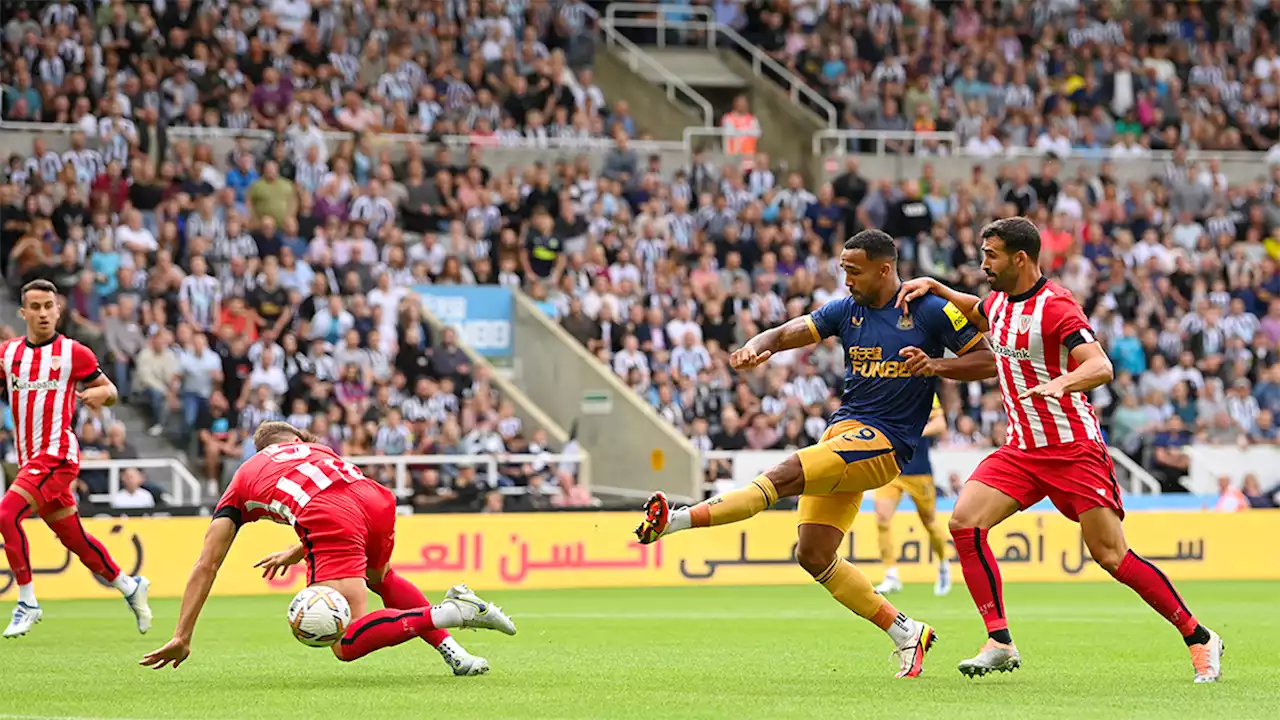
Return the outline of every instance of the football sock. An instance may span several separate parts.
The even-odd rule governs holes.
[[[0,536],[3,540],[5,553],[11,573],[20,590],[24,586],[31,587],[32,579],[28,541],[21,523],[31,509],[26,500],[15,492],[7,492],[0,501]],[[20,597],[20,601],[34,606],[34,591],[31,590],[31,603]]]
[[[112,581],[112,585],[126,598],[134,594],[137,588],[137,582],[135,578],[122,572]]]
[[[989,633],[1008,630],[1002,594],[1002,581],[999,568],[987,540],[988,530],[979,528],[963,528],[951,532],[966,584]],[[997,639],[997,642],[1012,642]]]
[[[18,586],[19,592],[18,601],[31,607],[37,607],[38,603],[32,582],[27,584]]]
[[[395,609],[432,608],[431,604],[424,594],[416,585],[399,575],[393,570],[389,570],[380,583],[370,584],[370,589],[381,597],[386,608]],[[423,638],[435,648],[442,642],[451,636],[446,630],[437,629],[424,634]]]
[[[370,613],[353,622],[348,628],[339,642],[337,655],[341,660],[350,662],[377,650],[398,645],[415,637],[422,637],[437,628],[432,615],[448,609],[461,618],[456,608],[435,608],[421,607],[412,610],[394,609],[387,608]]]
[[[872,622],[882,629],[890,631],[899,613],[884,597],[875,592],[874,588],[864,573],[844,558],[836,557],[828,568],[814,578],[831,593],[837,601],[856,614]]]
[[[763,511],[778,500],[778,494],[773,482],[762,474],[746,486],[712,498],[689,509],[689,518],[692,527],[705,527],[735,523],[749,518]]]
[[[888,568],[892,568],[895,563],[897,554],[894,550],[891,524],[887,523],[882,524],[878,523],[877,526],[879,549],[881,562]]]
[[[84,529],[78,514],[72,514],[58,520],[47,523],[63,545],[78,557],[82,563],[94,573],[113,583],[120,574],[119,568],[101,543]]]
[[[1178,629],[1185,639],[1197,632],[1199,625],[1194,616],[1184,603],[1169,580],[1157,567],[1129,550],[1113,575],[1118,580],[1138,593],[1144,601]]]

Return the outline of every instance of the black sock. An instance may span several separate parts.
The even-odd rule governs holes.
[[[1002,629],[1000,630],[989,632],[989,638],[1001,644],[1010,645],[1013,643],[1009,629]]]
[[[1201,625],[1197,625],[1195,629],[1191,634],[1184,637],[1184,641],[1188,647],[1198,644],[1206,644],[1211,640],[1208,630]]]

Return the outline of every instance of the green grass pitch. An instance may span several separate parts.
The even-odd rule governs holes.
[[[1280,717],[1280,583],[1201,583],[1183,583],[1183,596],[1201,619],[1223,635],[1228,648],[1220,684],[1194,686],[1188,653],[1172,629],[1127,589],[1117,584],[1010,585],[1005,596],[1025,666],[1015,673],[970,680],[957,673],[955,663],[978,649],[985,635],[962,585],[947,598],[935,598],[926,586],[912,586],[893,598],[900,610],[933,623],[941,636],[920,680],[896,680],[887,637],[836,605],[819,587],[479,592],[503,605],[519,624],[520,635],[460,632],[464,646],[489,658],[493,671],[486,677],[454,678],[431,649],[416,640],[347,665],[291,639],[284,618],[288,597],[212,598],[198,627],[193,655],[180,670],[153,671],[137,666],[137,659],[169,638],[177,610],[176,600],[155,601],[156,625],[149,637],[139,637],[120,601],[46,601],[45,619],[29,636],[0,644],[0,718],[415,718],[861,718],[888,717],[968,718],[1215,718],[1242,720]]]

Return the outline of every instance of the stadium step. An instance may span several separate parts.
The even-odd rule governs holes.
[[[706,49],[690,48],[646,48],[646,53],[661,66],[695,88],[723,88],[740,90],[747,87],[747,82],[714,51]],[[660,72],[648,65],[642,65],[639,69],[639,74],[651,82],[660,85],[664,82]]]

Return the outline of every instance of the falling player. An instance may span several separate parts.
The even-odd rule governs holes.
[[[264,519],[291,525],[301,541],[297,546],[268,556],[257,564],[267,577],[290,565],[307,560],[308,584],[329,586],[343,595],[350,605],[352,621],[332,650],[337,659],[348,662],[419,636],[436,646],[456,675],[477,675],[489,671],[486,660],[468,654],[443,629],[459,627],[493,629],[513,636],[517,629],[498,606],[480,600],[463,585],[451,587],[441,605],[433,607],[417,587],[395,573],[390,564],[393,549],[396,499],[393,494],[304,432],[286,423],[273,421],[261,424],[253,436],[257,453],[241,466],[215,510],[201,553],[186,586],[173,639],[161,648],[146,655],[140,663],[158,669],[171,663],[176,668],[189,656],[194,627],[217,574],[242,524]],[[367,612],[367,589],[381,595],[386,609]]]
[[[951,591],[950,567],[945,539],[936,521],[936,491],[930,459],[930,444],[933,438],[947,431],[946,419],[935,396],[932,412],[911,459],[904,467],[901,475],[890,483],[875,490],[875,508],[881,561],[886,566],[885,579],[875,588],[881,595],[901,591],[903,587],[896,565],[897,549],[893,542],[891,522],[904,492],[910,495],[929,539],[933,555],[939,562],[934,595],[943,596]]]
[[[962,310],[967,318],[986,333],[997,357],[997,372],[1010,425],[1006,444],[984,459],[962,489],[949,525],[967,586],[985,622],[990,638],[976,656],[960,663],[959,670],[969,677],[1014,670],[1022,663],[1008,628],[999,569],[986,537],[990,528],[1047,496],[1064,515],[1080,524],[1083,539],[1093,559],[1116,579],[1133,589],[1153,608],[1177,628],[1191,652],[1197,683],[1217,681],[1224,647],[1219,635],[1201,626],[1161,570],[1128,548],[1122,526],[1124,512],[1112,462],[1086,392],[1113,379],[1113,367],[1070,293],[1043,277],[1038,265],[1041,242],[1037,226],[1023,217],[998,220],[983,228],[983,267],[993,291],[985,300],[950,289],[929,278],[906,282],[898,295],[900,306],[933,293]]]
[[[7,382],[20,470],[0,502],[0,530],[10,570],[18,586],[18,602],[3,636],[10,639],[27,634],[44,616],[34,591],[28,541],[21,522],[32,513],[41,517],[63,545],[96,575],[107,581],[123,595],[142,634],[149,630],[153,619],[147,601],[149,580],[123,574],[103,544],[85,530],[77,513],[77,502],[72,487],[79,474],[79,445],[72,428],[76,398],[92,409],[114,404],[118,396],[115,386],[100,370],[98,360],[89,348],[56,332],[60,311],[56,287],[49,281],[35,280],[22,287],[20,313],[27,325],[26,337],[11,339],[0,346],[0,374]]]
[[[917,677],[935,636],[932,627],[900,613],[875,590],[864,574],[838,552],[858,512],[864,492],[883,486],[900,475],[902,464],[909,461],[928,419],[937,384],[936,377],[912,376],[904,359],[926,354],[940,359],[932,361],[935,374],[962,378],[991,376],[993,357],[980,336],[959,311],[937,298],[925,297],[908,316],[893,305],[899,286],[894,239],[879,230],[866,230],[846,241],[841,258],[851,296],[830,302],[812,313],[757,335],[730,356],[736,370],[754,369],[777,353],[813,344],[838,335],[847,356],[842,402],[819,444],[802,449],[746,486],[694,506],[672,511],[663,493],[657,493],[646,503],[644,520],[635,531],[641,543],[651,543],[673,532],[743,521],[759,513],[783,497],[799,496],[797,561],[845,607],[886,631],[894,642],[901,665],[898,677]],[[961,357],[941,360],[945,347]]]

